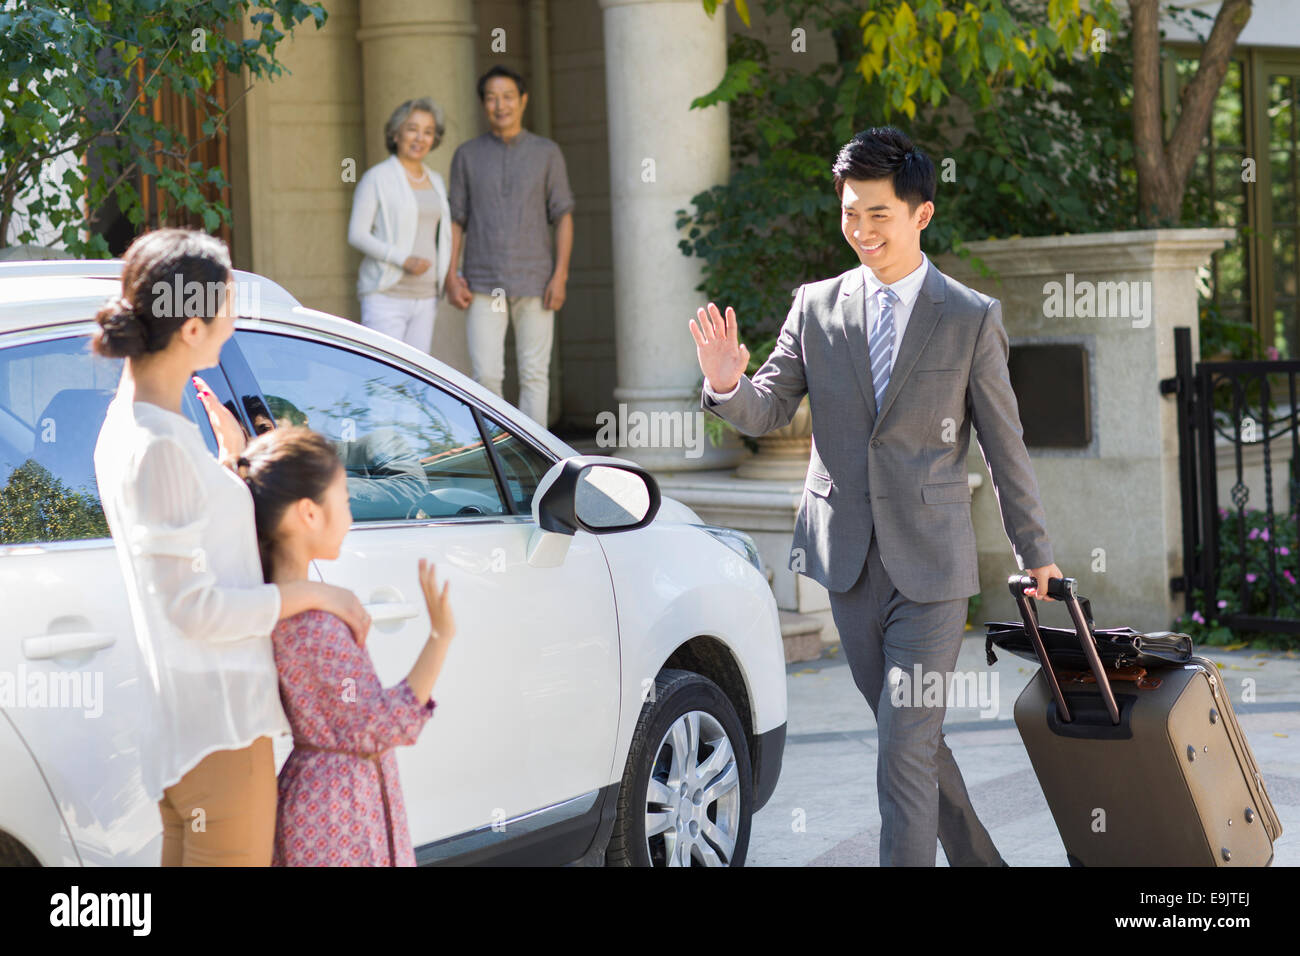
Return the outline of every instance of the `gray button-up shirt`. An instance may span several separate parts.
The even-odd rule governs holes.
[[[508,296],[541,296],[555,268],[549,227],[575,206],[562,153],[555,142],[524,129],[508,144],[490,132],[461,144],[453,155],[448,196],[452,219],[465,229],[464,275],[473,292],[489,294],[498,287]]]

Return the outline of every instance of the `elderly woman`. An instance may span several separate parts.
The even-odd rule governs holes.
[[[446,285],[451,268],[451,219],[446,187],[440,174],[424,166],[423,160],[440,143],[445,131],[444,111],[428,97],[404,101],[390,116],[383,133],[390,158],[365,171],[355,190],[348,232],[349,244],[364,254],[358,281],[362,324],[404,341],[426,352],[430,350],[438,299]]]

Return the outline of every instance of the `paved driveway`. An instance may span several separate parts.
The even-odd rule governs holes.
[[[788,666],[789,710],[788,734],[781,780],[767,807],[755,817],[747,865],[878,865],[879,818],[875,786],[876,739],[874,718],[855,685],[837,645],[816,661]],[[983,629],[969,631],[958,660],[958,671],[989,674],[984,717],[978,707],[948,708],[945,737],[961,768],[974,805],[1004,858],[1013,866],[1066,866],[1065,851],[1012,718],[1014,701],[1037,668],[1005,652],[991,669],[985,663]],[[1284,832],[1275,846],[1275,866],[1300,865],[1300,654],[1198,649],[1198,654],[1218,661],[1241,723],[1259,763]],[[1242,689],[1253,679],[1257,701],[1242,703]],[[942,850],[935,851],[938,865],[947,865]]]

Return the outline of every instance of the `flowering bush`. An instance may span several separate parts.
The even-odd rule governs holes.
[[[1219,617],[1234,614],[1265,616],[1273,614],[1269,606],[1270,554],[1274,563],[1278,606],[1275,615],[1281,618],[1300,619],[1300,544],[1297,540],[1297,512],[1275,512],[1271,530],[1264,509],[1250,508],[1243,513],[1220,508],[1218,587],[1213,606],[1216,612],[1207,620],[1199,609],[1175,621],[1175,628],[1192,636],[1198,643],[1220,645],[1245,642],[1261,646],[1300,648],[1300,639],[1296,635],[1235,630],[1218,622]],[[1203,589],[1193,589],[1193,603],[1198,608],[1203,606]],[[1243,574],[1246,585],[1246,604],[1242,606],[1241,585]]]

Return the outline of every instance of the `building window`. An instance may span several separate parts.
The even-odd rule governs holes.
[[[1300,168],[1300,52],[1239,47],[1219,90],[1204,147],[1190,178],[1184,204],[1184,221],[1200,225],[1236,228],[1238,237],[1214,255],[1204,274],[1203,294],[1226,319],[1248,323],[1258,335],[1261,348],[1275,347],[1282,358],[1300,358]],[[1166,66],[1165,117],[1176,116],[1176,104],[1198,65],[1196,48],[1178,46]]]

